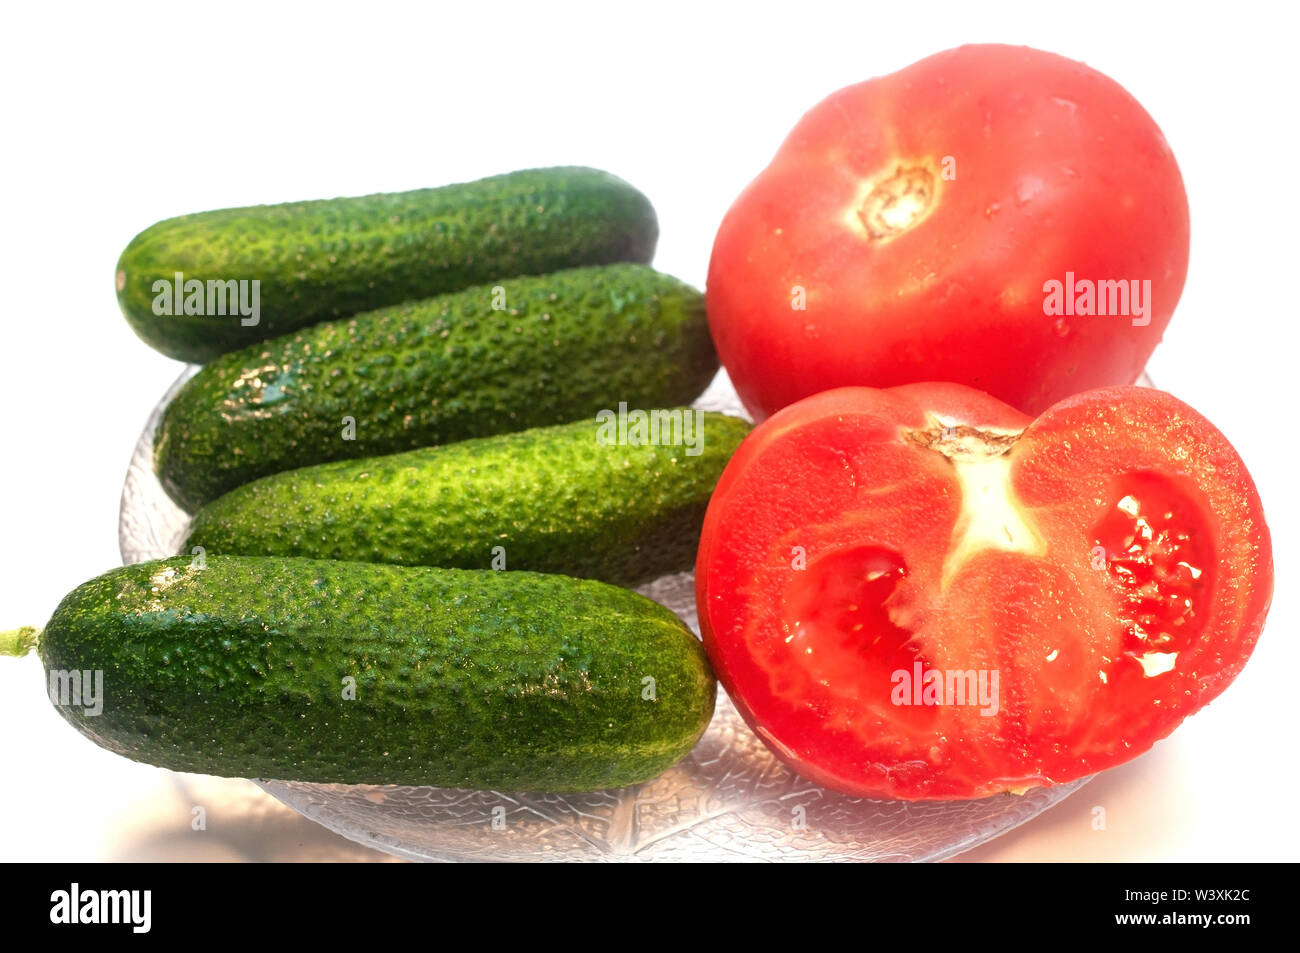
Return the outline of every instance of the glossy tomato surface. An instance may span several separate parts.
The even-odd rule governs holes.
[[[932,379],[968,384],[1035,415],[1070,393],[1135,381],[1169,321],[1184,284],[1189,250],[1188,205],[1178,166],[1159,128],[1136,100],[1114,81],[1081,63],[1030,48],[976,44],[937,54],[896,73],[844,88],[817,105],[794,128],[767,169],[736,199],[717,232],[707,282],[709,323],[723,363],[755,420],[825,388],[856,385],[885,387]]]
[[[808,779],[849,794],[908,799],[962,799],[1075,780],[1137,756],[1220,693],[1246,663],[1263,624],[1272,593],[1271,543],[1257,492],[1241,460],[1222,434],[1190,407],[1160,391],[1124,386],[1096,390],[1061,401],[1035,420],[980,392],[955,384],[918,384],[886,390],[845,387],[787,407],[753,430],[725,470],[707,511],[695,574],[702,635],[717,675],[748,722],[780,758]]]

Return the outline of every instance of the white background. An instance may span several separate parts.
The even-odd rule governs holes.
[[[0,31],[4,145],[2,446],[0,468],[0,628],[43,623],[67,590],[117,563],[118,494],[129,453],[150,410],[181,368],[136,340],[117,311],[112,285],[116,255],[136,232],[164,217],[203,209],[432,186],[535,165],[582,164],[606,168],[636,184],[657,204],[662,233],[656,265],[702,287],[714,229],[732,198],[761,169],[800,114],[829,92],[963,42],[1021,42],[1081,59],[1123,83],[1158,120],[1182,166],[1192,209],[1192,261],[1183,300],[1149,370],[1156,381],[1202,411],[1230,437],[1254,473],[1274,532],[1279,596],[1254,660],[1226,694],[1144,758],[1106,775],[1043,817],[968,856],[984,859],[1300,860],[1292,796],[1297,789],[1295,576],[1297,425],[1294,407],[1298,238],[1295,23],[1291,6],[1182,4],[800,3],[778,5],[534,3],[513,8],[479,4],[214,5],[202,12],[180,5],[5,5]],[[180,777],[104,753],[64,724],[45,700],[38,661],[0,661],[0,859],[368,856],[272,803],[246,782]],[[208,832],[190,832],[190,804],[208,805]],[[1091,829],[1094,805],[1107,808],[1107,831]]]

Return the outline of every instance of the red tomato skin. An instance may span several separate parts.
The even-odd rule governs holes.
[[[1222,692],[1243,668],[1261,633],[1274,590],[1271,541],[1258,493],[1241,460],[1223,435],[1186,404],[1163,392],[1122,386],[1072,396],[1035,419],[963,385],[926,383],[889,389],[841,388],[792,404],[758,426],[742,444],[720,479],[706,514],[696,566],[696,593],[702,637],[716,675],[742,716],[775,755],[802,777],[848,795],[909,800],[956,800],[1067,782],[1135,758]],[[936,415],[982,429],[1020,431],[1024,449],[1011,472],[1016,497],[1034,511],[1053,541],[1053,553],[1037,562],[1063,578],[1083,578],[1100,605],[1057,606],[1042,597],[1042,619],[1063,609],[1075,619],[1105,623],[1113,613],[1108,591],[1088,565],[1088,539],[1062,546],[1081,522],[1086,530],[1092,500],[1111,479],[1148,469],[1208,490],[1197,510],[1213,560],[1204,567],[1221,581],[1203,606],[1204,625],[1165,686],[1108,696],[1104,685],[1083,703],[1061,705],[1047,671],[1003,672],[1004,706],[1023,704],[1022,695],[1038,691],[1044,738],[1019,723],[1000,723],[982,735],[979,717],[947,725],[962,754],[944,760],[962,767],[949,775],[921,766],[913,755],[897,759],[888,721],[871,724],[866,735],[821,730],[837,713],[824,695],[793,703],[772,694],[773,675],[745,644],[748,613],[765,599],[754,568],[773,565],[770,525],[797,525],[807,500],[822,493],[814,484],[782,486],[754,478],[763,459],[802,433],[830,424],[848,425],[862,445],[898,443],[898,430],[932,425]],[[995,619],[999,600],[988,590],[960,618],[959,626],[976,629],[983,614]],[[1110,651],[1107,632],[1080,634],[1080,656],[1091,661]],[[1070,720],[1093,743],[1081,756],[1055,728]],[[995,566],[990,578],[1017,578],[1028,561]],[[974,639],[979,651],[1003,652],[996,630]],[[928,553],[904,552],[920,576]],[[787,472],[818,478],[816,468],[795,463]],[[979,761],[1001,746],[1012,753],[1003,761]],[[819,510],[813,521],[824,527],[835,515]],[[932,488],[942,489],[944,464],[938,464]],[[911,527],[893,540],[905,551]],[[834,453],[844,451],[814,439],[809,444]],[[930,509],[943,510],[945,494],[938,492]],[[1187,458],[1203,462],[1201,467],[1171,463]],[[1038,645],[1020,646],[1036,657]]]
[[[981,389],[1031,415],[1081,390],[1136,381],[1169,321],[1185,281],[1189,247],[1188,205],[1177,163],[1159,128],[1136,100],[1114,81],[1076,61],[1024,47],[974,44],[936,54],[898,72],[841,89],[803,116],[766,170],[748,186],[728,211],[715,238],[707,283],[707,309],[716,347],[746,407],[757,420],[818,391],[843,386],[888,386],[945,379]],[[856,215],[868,190],[902,166],[924,168],[934,185],[928,212],[911,227],[884,239],[870,238]],[[1067,272],[1090,281],[1151,281],[1145,325],[1138,316],[1055,316],[1044,313],[1046,281],[1067,281]]]

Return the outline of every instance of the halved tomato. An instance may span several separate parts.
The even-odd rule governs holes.
[[[717,675],[748,722],[779,757],[806,778],[850,794],[911,799],[961,799],[1070,781],[1134,758],[1221,692],[1242,668],[1260,633],[1272,593],[1271,544],[1258,494],[1242,461],[1222,434],[1191,408],[1163,392],[1124,386],[1091,391],[1057,403],[1035,421],[984,393],[957,384],[918,384],[889,389],[842,388],[791,405],[756,428],[726,468],[708,508],[696,569],[698,606],[704,641]]]

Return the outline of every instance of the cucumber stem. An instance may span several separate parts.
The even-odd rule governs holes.
[[[36,647],[41,631],[31,626],[25,626],[14,630],[0,631],[0,655],[5,655],[19,657],[25,656]]]

